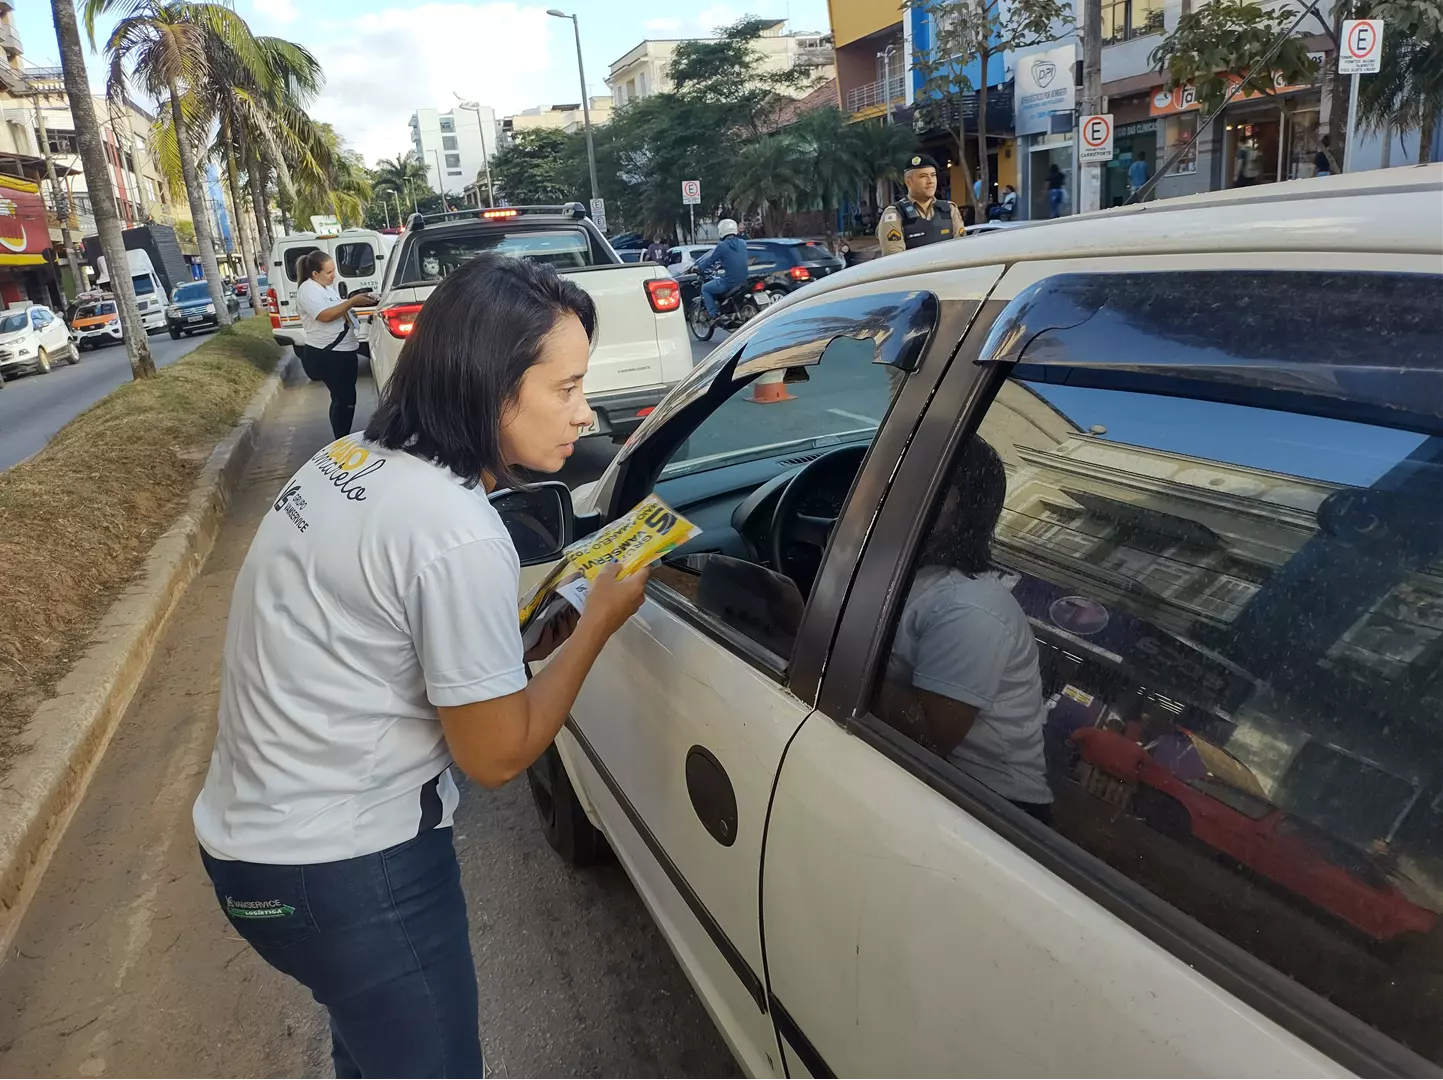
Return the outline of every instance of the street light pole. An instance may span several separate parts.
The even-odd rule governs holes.
[[[444,174],[442,170],[440,152],[434,149],[431,152],[435,159],[438,172],[438,191],[440,195],[443,206],[443,211],[449,211],[449,206],[447,202],[444,186]]]
[[[489,166],[489,156],[481,113],[481,104],[477,101],[470,101],[462,99],[459,94],[453,91],[460,107],[475,112],[477,119],[483,157],[483,167],[486,175],[488,194],[488,206],[494,207],[494,187]],[[480,203],[479,184],[477,194],[478,208]]]
[[[592,129],[589,112],[589,98],[586,84],[579,30],[579,20],[576,14],[568,15],[556,9],[548,9],[547,14],[554,17],[569,19],[573,22],[579,73],[583,113],[590,176],[592,199],[597,200],[600,196]]]

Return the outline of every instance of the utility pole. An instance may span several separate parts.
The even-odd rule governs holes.
[[[564,13],[556,9],[548,9],[547,14],[553,17],[570,19],[573,23],[579,75],[592,197],[593,201],[600,199],[600,195],[591,121],[589,111],[589,97],[585,77],[581,43],[579,33],[579,21],[577,15]]]
[[[35,91],[35,107],[37,123],[37,132],[60,227],[68,265],[72,276],[72,286],[77,297],[84,289],[85,284],[78,254],[69,226],[70,200],[60,184],[49,142],[43,112],[40,91]]]
[[[494,208],[494,189],[489,164],[489,155],[481,113],[482,106],[479,102],[462,99],[458,93],[452,91],[462,109],[475,112],[480,137],[483,160],[483,167],[486,175],[488,194],[488,205]],[[481,204],[479,181],[476,185],[476,195],[478,209]]]
[[[1083,77],[1082,98],[1077,111],[1078,122],[1075,126],[1073,160],[1077,163],[1081,145],[1080,118],[1102,112],[1101,34],[1102,12],[1102,0],[1084,0],[1083,49]],[[1104,162],[1083,164],[1079,162],[1074,175],[1074,207],[1080,213],[1099,209],[1101,202],[1101,182]]]

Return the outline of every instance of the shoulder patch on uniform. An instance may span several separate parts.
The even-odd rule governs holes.
[[[897,228],[893,227],[888,232],[886,237],[889,242],[900,242],[903,238],[901,232]]]

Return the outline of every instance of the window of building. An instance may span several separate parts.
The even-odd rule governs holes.
[[[451,133],[455,131],[454,118],[447,116],[439,117],[439,123],[440,131],[444,133]]]
[[[1166,117],[1164,132],[1166,144],[1166,152],[1169,157],[1179,149],[1186,147],[1186,152],[1171,171],[1178,174],[1194,174],[1197,168],[1197,157],[1196,140],[1198,117],[1197,112],[1188,112]]]
[[[71,130],[51,128],[47,127],[47,138],[49,150],[52,154],[58,154],[73,155],[78,154],[78,146],[75,132]],[[39,134],[37,129],[35,142],[39,143]]]
[[[456,170],[448,170],[447,173],[448,176],[456,176],[458,177],[463,175],[463,171],[458,169]]]
[[[449,153],[445,155],[445,163],[448,168],[459,168],[461,163],[460,155],[456,153]]]
[[[453,135],[442,136],[443,149],[446,151],[456,151],[458,147],[457,137]]]
[[[1164,13],[1161,0],[1104,0],[1102,11],[1102,39],[1105,46],[1148,34],[1161,33],[1164,28]]]
[[[1044,363],[1019,363],[946,468],[892,626],[871,709],[1001,817],[1028,814],[1112,867],[1203,926],[1437,1064],[1443,1056],[1436,1034],[1443,961],[1433,947],[1443,932],[1443,420],[1436,341],[1443,337],[1443,285],[1437,277],[1317,273],[1271,294],[1293,313],[1264,328],[1234,304],[1207,305],[1208,329],[1173,307],[1144,317],[1112,287],[1108,294],[1172,375],[1117,378],[1100,367],[1069,367],[1062,334],[1039,346]],[[1385,294],[1402,302],[1378,316],[1379,340],[1355,353],[1325,344],[1344,315]],[[1188,348],[1255,359],[1202,379],[1180,354]],[[1346,363],[1350,378],[1302,383],[1294,373],[1303,362]],[[1256,302],[1269,303],[1266,275],[1253,276]]]

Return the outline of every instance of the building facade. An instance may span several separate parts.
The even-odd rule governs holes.
[[[481,104],[479,111],[459,107],[445,112],[434,109],[418,109],[409,120],[412,149],[425,164],[431,189],[437,192],[462,198],[468,186],[474,187],[477,176],[489,170],[489,157],[497,148],[501,130],[493,107]]]
[[[549,129],[571,134],[584,130],[585,113],[580,102],[562,104],[540,105],[503,118],[501,122],[500,139],[503,145],[517,132],[529,130]],[[613,96],[595,96],[589,99],[588,107],[591,123],[595,126],[603,125],[610,119],[614,101]]]
[[[795,89],[792,96],[801,97],[812,91],[816,83],[834,77],[835,70],[831,35],[819,32],[789,32],[787,20],[771,20],[763,27],[760,37],[751,43],[762,56],[761,71],[780,72],[803,68],[813,76]],[[670,67],[676,51],[685,39],[646,39],[611,64],[606,81],[612,92],[613,107],[619,108],[657,93],[670,92],[674,89],[670,76]]]

